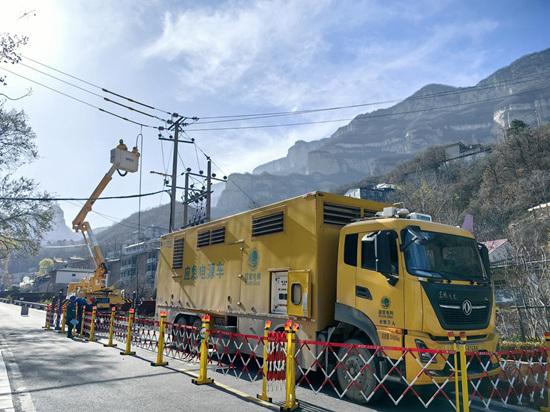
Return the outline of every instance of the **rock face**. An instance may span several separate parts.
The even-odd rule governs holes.
[[[51,231],[45,234],[43,241],[43,243],[62,241],[70,241],[77,240],[81,239],[81,235],[74,232],[66,225],[64,217],[64,213],[62,209],[56,204],[53,207],[54,211],[53,226]]]
[[[384,174],[401,162],[430,146],[455,143],[460,141],[467,144],[488,143],[501,136],[512,120],[519,119],[531,125],[536,126],[550,121],[550,49],[520,58],[508,66],[497,71],[473,87],[460,88],[437,84],[430,84],[422,88],[408,98],[392,107],[357,116],[347,125],[338,129],[331,137],[310,142],[298,141],[289,149],[286,157],[269,162],[254,169],[253,174],[233,174],[229,178],[238,185],[228,183],[220,198],[214,214],[220,216],[241,211],[256,205],[262,205],[313,190],[330,190],[347,183],[351,183],[367,176]],[[242,191],[254,198],[253,203]]]

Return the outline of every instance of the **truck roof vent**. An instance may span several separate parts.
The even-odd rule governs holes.
[[[211,232],[210,244],[218,244],[225,243],[225,227],[222,227],[217,229],[213,229]]]
[[[284,215],[282,211],[270,215],[252,219],[252,236],[258,236],[270,234],[283,231],[284,229]]]
[[[361,212],[360,208],[333,204],[328,203],[324,203],[324,207],[323,212],[324,223],[330,224],[341,225],[345,225],[361,217]]]
[[[174,239],[173,250],[172,270],[173,269],[180,269],[183,267],[184,245],[184,238]]]
[[[201,247],[208,246],[210,243],[210,231],[208,230],[200,232],[197,233],[197,247]]]

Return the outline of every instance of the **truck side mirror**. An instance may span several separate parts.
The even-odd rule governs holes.
[[[483,244],[482,243],[478,243],[478,247],[481,259],[486,273],[488,278],[492,277],[491,276],[490,271],[490,264],[488,248]]]
[[[392,267],[392,263],[395,264],[392,260],[392,248],[396,249],[396,236],[395,232],[389,231],[384,231],[376,234],[375,245],[376,269],[377,272],[381,273],[388,278],[388,282],[392,285],[396,284],[398,279],[396,268]]]

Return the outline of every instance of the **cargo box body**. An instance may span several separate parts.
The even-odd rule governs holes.
[[[290,317],[298,320],[305,335],[314,339],[316,333],[334,322],[334,307],[336,291],[338,241],[340,229],[352,220],[371,215],[385,207],[382,203],[319,192],[315,192],[169,234],[161,238],[161,247],[157,278],[157,310],[167,310],[172,321],[179,315],[210,313],[219,322],[234,326],[239,331],[245,333],[261,333],[264,320],[271,319],[275,329]]]

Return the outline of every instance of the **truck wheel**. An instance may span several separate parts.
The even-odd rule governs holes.
[[[178,316],[175,321],[174,324],[179,327],[174,330],[172,334],[172,342],[176,345],[174,345],[178,351],[184,350],[185,344],[185,337],[186,331],[184,327],[187,323],[185,316]]]
[[[373,356],[370,350],[362,348],[353,348],[341,347],[338,353],[338,358],[341,359],[341,364],[337,366],[337,379],[341,391],[346,391],[345,396],[351,401],[364,404],[376,400],[381,395],[381,391],[379,390],[371,396],[371,394],[378,384],[374,374],[377,370],[377,365],[374,359],[370,362],[369,367],[365,367],[365,363]],[[348,339],[344,344],[351,345],[360,345],[364,343],[356,339]]]

